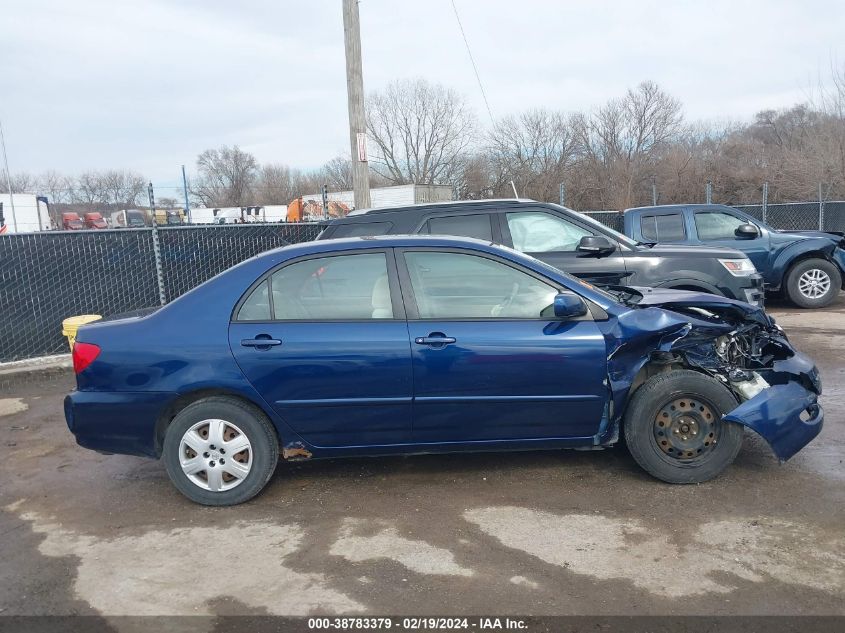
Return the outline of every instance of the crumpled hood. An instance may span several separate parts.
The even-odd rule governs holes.
[[[641,287],[630,287],[644,296],[634,307],[659,307],[667,310],[696,308],[722,316],[731,316],[738,319],[754,321],[766,327],[771,327],[774,323],[762,308],[741,301],[703,292],[672,289]]]

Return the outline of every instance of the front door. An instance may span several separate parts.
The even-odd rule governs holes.
[[[504,243],[519,251],[530,255],[568,273],[598,285],[625,285],[628,276],[623,255],[618,246],[616,251],[609,255],[598,257],[591,253],[578,252],[577,248],[581,237],[600,234],[587,227],[544,209],[538,209],[501,213],[501,229]]]
[[[404,443],[410,441],[411,423],[412,372],[407,329],[399,293],[392,250],[307,258],[285,265],[259,282],[241,305],[229,330],[230,346],[244,375],[281,418],[308,442],[317,447],[364,446]]]
[[[757,270],[765,274],[768,270],[769,246],[768,234],[759,228],[760,233],[756,238],[748,239],[741,239],[736,236],[735,232],[738,227],[750,222],[740,216],[720,210],[697,210],[693,215],[696,232],[701,243],[710,246],[718,246],[740,250],[749,257]]]
[[[406,293],[414,379],[413,441],[429,443],[588,437],[597,434],[606,401],[606,355],[604,338],[590,317],[562,322],[549,315],[557,288],[549,281],[497,259],[459,251],[450,252],[406,249],[397,259]]]

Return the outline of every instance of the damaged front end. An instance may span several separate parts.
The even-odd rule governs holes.
[[[639,296],[628,304],[633,308],[606,322],[606,338],[609,343],[608,372],[613,408],[601,444],[615,441],[625,404],[631,391],[651,375],[674,368],[689,368],[703,372],[723,383],[737,398],[739,405],[722,419],[744,425],[764,437],[779,460],[786,461],[809,443],[820,432],[823,422],[823,411],[817,400],[821,392],[820,376],[813,362],[794,348],[783,331],[762,309],[742,302],[702,293],[640,288],[632,290]]]

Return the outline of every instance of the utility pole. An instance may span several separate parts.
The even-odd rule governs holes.
[[[653,174],[651,178],[652,198],[652,205],[657,207],[657,199],[658,199],[656,183],[656,178]]]
[[[187,218],[188,223],[191,224],[192,223],[190,207],[189,203],[187,183],[185,167],[183,164],[181,167],[182,172],[183,186],[185,206],[185,211]]]
[[[706,203],[708,204],[712,204],[712,183],[709,179],[706,183],[705,193]]]
[[[6,152],[5,141],[1,121],[0,123],[0,146],[2,146],[2,151],[3,155],[5,172],[8,190],[9,191],[10,203],[14,231],[17,233],[17,228],[16,215],[14,201],[14,197],[12,189],[12,185]]]
[[[364,98],[358,0],[342,0],[347,81],[349,126],[354,196],[354,205],[356,209],[370,208],[370,198],[366,140],[366,123],[364,107]]]

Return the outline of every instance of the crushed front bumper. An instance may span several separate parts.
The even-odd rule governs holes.
[[[817,370],[811,360],[797,352],[791,359],[775,362],[771,378],[767,377],[772,383],[772,378],[781,380],[780,384],[774,384],[750,399],[744,402],[724,416],[725,420],[741,424],[753,430],[767,441],[775,454],[782,462],[791,458],[818,435],[823,425],[824,413],[816,394],[822,392]],[[782,381],[788,375],[790,380]]]

